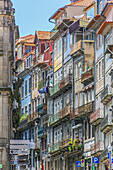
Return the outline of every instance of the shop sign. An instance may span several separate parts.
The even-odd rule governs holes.
[[[0,164],[0,169],[2,169],[2,164]]]

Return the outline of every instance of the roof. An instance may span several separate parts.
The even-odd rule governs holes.
[[[39,40],[50,40],[50,31],[37,31],[36,29],[36,34]]]
[[[81,0],[74,2],[66,6],[84,6],[88,7],[89,6],[96,1],[94,0]]]
[[[16,41],[16,45],[20,43],[32,43],[33,45],[34,41],[35,35],[30,34],[30,35],[22,37],[21,37]]]
[[[104,21],[100,28],[99,29],[97,33],[98,34],[106,35],[113,26],[113,21]]]
[[[82,6],[87,7],[91,5],[91,4],[95,2],[95,0],[79,0],[77,1],[72,3],[64,6],[64,7],[58,9],[49,19],[50,21],[50,19],[54,19],[57,14],[58,16],[58,12],[59,14],[62,9],[62,13],[64,9],[69,6],[76,6],[77,7]]]

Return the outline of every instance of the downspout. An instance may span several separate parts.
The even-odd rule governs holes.
[[[95,58],[96,54],[95,56],[96,48],[95,37],[95,33],[93,33],[94,37],[94,113],[96,109],[95,105],[96,106],[95,102],[96,92],[95,93],[96,87],[96,78],[95,73],[96,75],[95,68]]]
[[[64,77],[64,37],[62,37],[62,81]],[[63,90],[62,93],[62,110],[64,106],[64,100],[63,102],[64,97]],[[63,170],[63,161],[64,157],[63,156],[63,151],[62,154],[62,170]],[[62,123],[62,141],[63,139],[63,121]]]

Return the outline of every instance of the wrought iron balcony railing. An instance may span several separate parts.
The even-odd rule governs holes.
[[[60,142],[56,143],[50,146],[50,153],[52,153],[59,150],[60,146],[59,147],[59,143]]]
[[[69,75],[63,78],[64,79],[60,81],[60,89],[66,88],[65,89],[65,90],[69,87],[71,87],[72,83],[72,75],[70,73]]]
[[[103,110],[101,109],[97,109],[95,112],[90,115],[90,122],[92,125],[96,125],[100,123],[103,118]]]
[[[59,142],[60,148],[61,149],[65,147],[69,146],[69,138],[67,138]]]
[[[45,103],[40,105],[39,104],[36,108],[36,112],[39,114],[42,114],[47,111],[47,104]]]
[[[60,87],[59,83],[54,86],[55,87],[50,88],[50,97],[54,96],[52,97],[54,97],[57,92],[60,91]]]
[[[111,100],[112,94],[112,90],[111,86],[107,85],[106,85],[105,89],[102,91],[101,96],[101,102],[105,105]]]
[[[44,84],[44,80],[40,80],[42,81],[38,82],[38,90],[42,88],[43,88]]]
[[[59,112],[57,113],[56,114],[51,116],[50,119],[49,123],[51,124],[49,125],[53,124],[59,120]]]
[[[51,116],[49,122],[50,126],[51,125],[61,120],[62,119],[63,119],[69,115],[70,115],[70,104],[68,105],[64,108],[54,115]]]
[[[85,85],[86,85],[92,82],[93,80],[94,82],[94,72],[93,68],[91,68],[82,73],[81,78],[81,82]]]
[[[104,134],[105,133],[109,132],[112,128],[113,124],[112,121],[112,117],[109,115],[107,115],[101,122],[101,130]]]
[[[79,112],[78,116],[81,116],[88,113],[92,113],[94,110],[94,102],[92,102],[94,101],[90,102],[79,107],[78,108],[78,114]]]

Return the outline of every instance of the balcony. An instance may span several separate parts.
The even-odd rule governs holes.
[[[40,117],[37,112],[34,112],[33,115],[33,119],[34,121],[39,120]]]
[[[33,116],[34,115],[30,114],[29,113],[27,123],[31,123],[33,120]]]
[[[42,88],[43,88],[44,84],[44,80],[40,80],[42,81],[38,82],[38,90]]]
[[[107,115],[101,122],[101,130],[103,133],[107,133],[111,130],[113,125],[112,121],[112,117],[109,115]]]
[[[46,103],[44,104],[38,105],[36,109],[36,111],[39,115],[43,114],[47,112],[47,104]]]
[[[59,83],[54,86],[55,87],[50,88],[50,97],[54,98],[58,96],[60,93],[60,87]]]
[[[86,85],[94,81],[94,70],[95,69],[91,68],[82,73],[81,78],[81,84],[82,82],[85,86]]]
[[[88,49],[92,49],[93,48],[94,50],[94,45],[93,47],[94,41],[92,40],[81,40],[79,41],[72,46],[70,48],[70,54],[71,56],[80,51],[80,52],[84,50],[85,55],[86,53],[90,53]]]
[[[71,107],[70,104],[66,106],[66,107],[59,111],[59,119],[61,119],[68,116],[69,114],[70,116],[70,111]]]
[[[78,116],[83,116],[89,113],[92,113],[94,110],[94,102],[90,102],[90,103],[85,104],[79,107],[78,110],[78,114],[79,112]]]
[[[78,116],[78,108],[77,108],[73,110],[71,110],[70,115],[70,120],[71,120]]]
[[[90,115],[90,122],[92,125],[96,125],[100,123],[103,118],[103,110],[101,109],[97,109],[95,112]]]
[[[50,119],[49,124],[51,125],[59,123],[62,121],[64,121],[65,118],[67,121],[67,116],[71,115],[70,114],[70,110],[71,112],[70,107],[71,107],[70,104],[68,105],[57,113],[56,114],[51,116]]]
[[[42,124],[43,126],[48,125],[49,119],[49,114],[47,114],[43,116],[42,119]]]
[[[112,94],[112,89],[108,84],[102,92],[101,95],[101,102],[105,105],[111,100]]]
[[[19,130],[21,131],[22,130],[26,129],[28,127],[27,122],[28,122],[28,118],[25,119],[21,121],[19,126],[18,129]]]
[[[103,150],[101,154],[101,160],[104,161],[106,159],[108,159],[108,148],[107,148]]]
[[[50,146],[50,153],[53,153],[59,150],[60,146],[59,147],[59,143],[60,142],[56,143]]]
[[[57,114],[51,116],[49,122],[50,126],[51,125],[55,123],[59,120],[59,113],[55,113]]]
[[[38,130],[38,137],[40,138],[47,135],[47,133],[46,128],[42,127],[39,127]]]
[[[61,141],[60,142],[60,149],[64,149],[69,146],[69,138],[67,138],[65,139]]]
[[[101,153],[104,149],[104,145],[103,142],[98,141],[98,142],[95,143],[91,145],[91,154],[98,157],[98,155],[99,157]]]
[[[51,40],[54,39],[57,35],[59,31],[57,28],[53,28],[50,32],[50,38]]]
[[[61,88],[64,92],[65,91],[72,87],[72,75],[69,74],[67,77],[63,78],[64,79],[60,81],[60,90]]]

